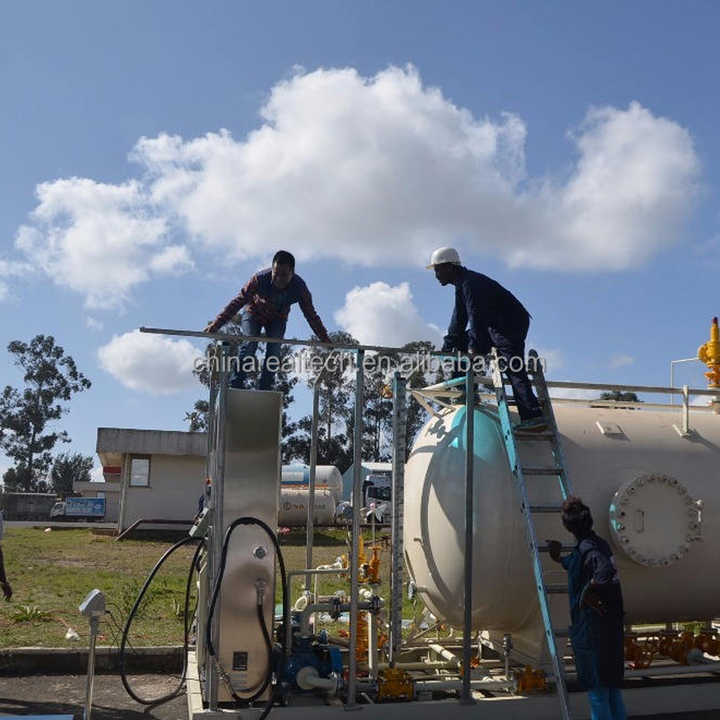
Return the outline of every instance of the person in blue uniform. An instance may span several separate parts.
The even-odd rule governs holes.
[[[548,540],[550,557],[567,569],[571,619],[570,636],[575,658],[578,681],[588,692],[591,708],[591,720],[626,720],[626,712],[621,692],[624,673],[624,613],[621,587],[612,551],[608,543],[593,532],[593,519],[589,508],[577,497],[570,497],[563,503],[562,522],[566,529],[575,536],[576,546],[570,554],[562,557],[560,541]]]
[[[505,363],[504,371],[510,381],[521,422],[517,429],[531,431],[540,431],[546,428],[547,424],[527,374],[525,363],[525,341],[529,328],[530,314],[511,292],[489,277],[465,268],[461,263],[458,252],[453,248],[439,248],[432,255],[428,269],[433,269],[437,280],[443,286],[450,284],[455,285],[455,304],[449,327],[442,348],[443,352],[466,352],[471,355],[487,355],[494,346]]]

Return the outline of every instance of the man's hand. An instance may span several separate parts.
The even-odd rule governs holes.
[[[549,557],[556,562],[561,562],[561,556],[562,546],[560,542],[555,540],[546,540],[549,550]]]
[[[585,590],[582,595],[581,601],[581,605],[586,606],[592,609],[600,615],[605,615],[607,611],[603,600],[597,589],[596,590],[591,583]]]
[[[2,589],[5,600],[9,602],[12,597],[12,588],[8,582],[4,582],[0,584]]]

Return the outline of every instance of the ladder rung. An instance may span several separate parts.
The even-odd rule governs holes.
[[[562,512],[562,505],[553,504],[551,505],[529,505],[531,513],[540,513],[544,514],[551,513],[558,513]]]
[[[572,552],[576,547],[572,545],[561,545],[561,552]],[[538,552],[544,553],[549,552],[549,545],[538,545],[537,548]]]
[[[559,584],[551,584],[545,586],[545,590],[546,594],[567,594],[568,590],[567,585]]]
[[[529,466],[527,467],[523,467],[521,468],[524,475],[536,475],[555,476],[559,475],[563,472],[562,468],[556,467],[549,468],[547,467],[535,467]]]

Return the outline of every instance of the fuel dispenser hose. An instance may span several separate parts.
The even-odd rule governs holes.
[[[289,597],[285,564],[280,546],[275,534],[267,524],[257,518],[246,516],[235,519],[226,531],[223,543],[220,562],[207,617],[206,628],[206,645],[209,655],[216,655],[212,642],[211,631],[212,620],[225,569],[229,544],[232,533],[239,525],[256,525],[262,529],[274,544],[280,570],[283,600],[283,617],[289,617]],[[260,689],[248,698],[241,698],[230,688],[233,699],[239,702],[251,702],[259,697],[265,690],[272,680],[273,669],[272,658],[272,644],[270,636],[265,620],[262,606],[258,603],[257,608],[259,624],[268,649],[268,671]],[[264,720],[272,708],[276,693],[272,693],[262,714],[258,720]],[[282,633],[281,642],[283,646],[282,663],[284,663],[285,654],[284,639],[286,633]],[[282,675],[282,669],[278,670],[278,676]]]
[[[178,687],[172,692],[157,698],[149,699],[143,698],[133,691],[127,679],[125,660],[125,651],[130,628],[146,592],[157,573],[167,559],[178,549],[191,542],[198,541],[197,537],[188,536],[177,542],[163,554],[151,571],[141,589],[129,614],[122,635],[119,657],[121,681],[129,696],[137,702],[146,705],[153,705],[168,701],[178,695],[184,686],[187,669],[188,639],[189,629],[189,607],[192,579],[201,550],[205,547],[205,540],[201,538],[191,562],[186,585],[184,610],[183,665],[181,678]]]
[[[197,537],[188,536],[177,542],[162,555],[147,577],[129,614],[123,631],[120,648],[120,675],[122,683],[129,696],[137,702],[146,705],[155,705],[170,700],[180,693],[184,684],[187,670],[189,603],[192,578],[200,552],[206,545],[205,540],[200,537],[200,542],[193,556],[186,585],[184,616],[183,662],[182,674],[178,687],[172,692],[157,698],[149,699],[140,697],[131,687],[127,679],[125,651],[130,628],[148,588],[165,561],[177,550],[187,544],[198,540]],[[215,649],[212,643],[211,632],[212,619],[225,569],[230,538],[234,530],[241,525],[257,525],[266,533],[274,545],[280,569],[283,599],[283,618],[289,615],[289,598],[285,563],[276,535],[267,524],[255,517],[239,517],[227,528],[223,542],[220,565],[214,587],[206,624],[206,646],[210,655],[215,656]],[[268,650],[268,670],[259,690],[248,698],[241,698],[231,688],[231,694],[236,701],[245,703],[253,701],[263,693],[272,680],[273,669],[272,656],[272,642],[265,620],[262,606],[257,604],[258,621]],[[272,709],[276,693],[272,693],[259,720],[264,720]],[[281,655],[283,664],[285,657],[284,632],[281,641],[284,649]],[[278,676],[283,672],[279,669]]]

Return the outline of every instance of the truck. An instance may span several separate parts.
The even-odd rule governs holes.
[[[374,511],[375,517],[379,522],[384,523],[389,521],[391,510],[392,488],[392,475],[389,473],[372,473],[367,476],[363,482],[362,491],[363,507],[370,508],[371,504],[375,509]]]
[[[43,520],[47,519],[49,511],[57,501],[57,494],[12,492],[0,492],[0,508],[5,520],[16,521],[22,521]]]
[[[64,501],[60,501],[55,503],[50,511],[50,520],[66,521],[79,520],[100,521],[105,517],[106,509],[106,498],[74,497],[67,497]]]

